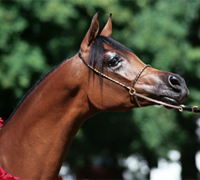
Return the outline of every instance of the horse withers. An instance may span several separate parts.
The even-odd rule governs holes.
[[[112,24],[110,15],[107,23],[99,35],[99,30],[98,13],[93,18],[90,27],[81,43],[79,52],[72,57],[64,61],[60,65],[53,69],[38,81],[34,87],[26,94],[12,114],[6,122],[0,132],[0,167],[6,170],[6,172],[23,179],[56,179],[62,164],[70,146],[77,132],[83,123],[90,117],[97,113],[104,111],[120,112],[130,110],[139,106],[142,107],[156,104],[142,98],[134,97],[134,92],[173,105],[178,105],[182,103],[187,99],[189,92],[183,79],[179,75],[158,70],[146,65],[130,50],[109,36],[112,34]]]

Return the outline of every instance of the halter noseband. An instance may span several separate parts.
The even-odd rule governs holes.
[[[145,65],[139,72],[136,76],[132,84],[132,90],[133,88],[135,93],[136,93],[136,89],[135,91],[134,86],[142,73],[147,67],[152,67],[149,65]],[[141,108],[141,106],[138,101],[137,96],[133,94],[131,94],[130,90],[129,92],[132,96],[133,95],[134,98],[139,108],[140,106]]]
[[[128,90],[130,95],[134,97],[136,104],[137,102],[138,107],[141,107],[137,98],[138,97],[139,97],[151,102],[172,108],[177,109],[181,112],[184,111],[189,111],[195,113],[200,113],[200,108],[197,106],[192,106],[178,105],[178,106],[170,104],[157,100],[151,98],[138,93],[136,91],[134,87],[135,84],[144,70],[148,67],[150,67],[150,65],[145,65],[139,72],[136,76],[131,87],[125,85],[119,82],[104,74],[97,70],[87,63],[86,62],[83,58],[79,50],[78,54],[80,58],[86,66],[92,70],[96,73],[105,78],[127,89]]]

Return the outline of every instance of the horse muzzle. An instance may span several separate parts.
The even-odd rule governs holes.
[[[189,91],[187,87],[184,79],[180,76],[176,74],[168,73],[164,73],[161,78],[162,80],[161,86],[157,89],[158,93],[157,94],[157,99],[158,99],[164,102],[175,105],[179,105],[186,101],[189,95]]]

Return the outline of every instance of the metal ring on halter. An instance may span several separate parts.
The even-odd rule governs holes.
[[[199,114],[197,113],[196,113],[194,109],[199,107],[197,106],[193,106],[192,108],[192,112],[196,114]]]
[[[135,94],[136,94],[136,90],[132,87],[128,87],[129,89],[129,94],[134,97],[134,99],[138,107],[142,107],[141,106]]]
[[[129,90],[129,94],[133,96],[135,95],[136,91],[133,87],[130,87]]]

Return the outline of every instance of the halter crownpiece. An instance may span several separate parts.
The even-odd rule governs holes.
[[[136,104],[137,102],[138,107],[142,107],[141,106],[137,98],[138,97],[142,98],[148,101],[161,105],[176,109],[178,109],[180,112],[185,111],[189,111],[195,113],[195,114],[200,113],[200,108],[197,106],[190,106],[180,105],[178,106],[170,104],[157,100],[151,98],[138,93],[136,91],[134,87],[135,84],[144,70],[148,67],[152,67],[149,65],[145,65],[139,72],[136,76],[131,87],[129,87],[121,83],[102,73],[87,63],[83,58],[79,50],[78,54],[80,58],[86,66],[92,70],[99,75],[121,86],[127,89],[128,90],[130,95],[134,97]]]

